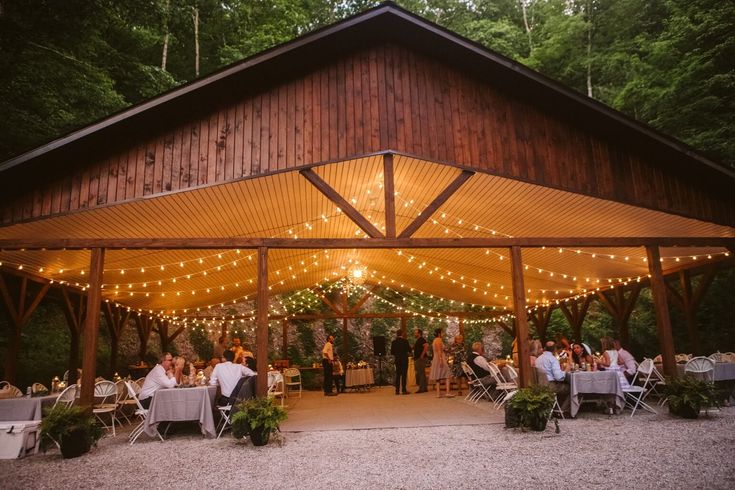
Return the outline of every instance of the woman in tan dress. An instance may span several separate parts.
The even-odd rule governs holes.
[[[452,374],[449,368],[445,352],[444,345],[442,338],[442,328],[435,329],[435,338],[432,343],[433,357],[430,372],[430,380],[435,381],[437,397],[441,397],[440,386],[440,381],[445,380],[445,397],[452,397],[455,395],[450,393],[450,381]]]

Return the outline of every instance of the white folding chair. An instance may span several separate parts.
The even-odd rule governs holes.
[[[104,380],[98,381],[95,385],[94,396],[96,400],[99,399],[99,403],[94,405],[92,411],[95,416],[107,430],[112,430],[113,436],[116,435],[115,425],[116,419],[115,413],[117,410],[117,405],[118,393],[116,385],[111,381]],[[110,418],[110,427],[102,417],[102,414],[109,414]]]
[[[657,370],[653,362],[650,358],[644,358],[642,362],[639,364],[631,385],[637,385],[643,387],[646,391],[645,397],[651,394],[654,394],[660,398],[664,395],[656,389],[661,385],[666,385],[663,377]]]
[[[145,377],[141,377],[134,381],[142,390],[143,385],[145,381]]]
[[[684,367],[685,374],[692,374],[699,379],[702,379],[706,381],[714,382],[714,376],[715,362],[707,357],[700,356],[689,360]]]
[[[267,395],[269,398],[280,397],[281,401],[281,405],[283,408],[284,404],[285,393],[284,390],[284,383],[283,378],[276,380],[273,384],[268,387]]]
[[[722,353],[718,352],[716,352],[707,357],[715,363],[722,362],[727,362],[726,359],[726,355]]]
[[[504,404],[509,393],[516,391],[518,387],[515,383],[506,381],[499,368],[494,363],[490,362],[489,365],[491,369],[491,373],[496,381],[496,385],[495,389],[498,394],[493,403],[495,408],[498,409]]]
[[[69,407],[73,405],[76,400],[77,389],[77,385],[73,383],[73,385],[66,387],[61,393],[55,402],[53,407],[60,405],[65,407]]]
[[[646,390],[643,386],[635,385],[629,385],[622,388],[624,393],[625,401],[625,408],[631,408],[631,418],[639,407],[654,414],[658,413],[655,410],[643,401],[646,396],[648,390]]]
[[[302,386],[301,375],[300,370],[296,368],[291,367],[284,369],[283,374],[285,380],[286,392],[290,393],[292,387],[298,386],[299,398],[301,398],[302,394]]]
[[[475,404],[482,398],[486,396],[490,401],[494,403],[495,399],[490,391],[485,387],[469,365],[464,360],[461,364],[463,371],[468,378],[469,393],[465,399]]]
[[[126,412],[126,407],[133,407],[132,412],[136,405],[135,401],[129,398],[126,385],[125,386],[124,380],[120,380],[115,383],[118,394],[116,402],[117,409],[116,411],[116,415],[121,415],[128,423],[132,423]],[[133,387],[137,394],[140,394],[140,389],[135,383]],[[120,418],[118,416],[118,422],[120,422]]]
[[[562,410],[558,401],[558,397],[556,393],[554,393],[554,403],[551,410],[549,414],[549,420],[556,414],[560,419],[565,419],[564,414]],[[546,373],[540,368],[536,368],[537,382],[539,386],[544,386],[548,387],[550,382],[548,380]]]
[[[219,404],[216,408],[220,413],[221,418],[219,424],[217,428],[218,432],[217,438],[220,438],[225,429],[231,427],[230,413],[232,409],[232,404],[231,404],[220,406]]]
[[[134,414],[139,417],[140,423],[133,430],[129,436],[130,445],[133,445],[137,439],[144,430],[144,427],[149,411],[142,406],[135,390],[133,386],[133,382],[125,381],[125,384],[127,388],[129,398],[135,401],[137,408]],[[156,434],[163,443],[164,439],[156,427]]]

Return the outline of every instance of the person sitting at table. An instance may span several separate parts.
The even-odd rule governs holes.
[[[637,363],[631,353],[621,347],[620,339],[613,339],[613,348],[617,351],[618,357],[618,363],[622,370],[625,377],[629,383],[632,383],[637,371]]]
[[[334,354],[333,368],[333,372],[332,376],[334,381],[335,389],[337,393],[345,393],[345,384],[346,378],[342,363],[341,363],[339,355]]]
[[[574,343],[572,346],[572,361],[583,370],[596,370],[596,364],[594,361],[592,356],[588,354],[583,345],[579,343]],[[591,366],[588,369],[587,366]]]
[[[243,344],[243,350],[241,354],[243,358],[254,358],[254,355],[250,349],[250,346],[247,344]]]
[[[566,359],[571,363],[572,355],[572,347],[570,342],[565,335],[561,335],[558,339],[558,352],[560,359]]]
[[[602,358],[599,363],[601,366],[607,370],[618,370],[618,351],[614,349],[614,345],[610,337],[603,337],[600,339],[601,343],[601,347],[604,352],[603,353]]]
[[[221,358],[214,356],[216,357],[212,357],[208,365],[204,370],[204,374],[207,379],[210,379],[211,377],[212,372],[215,366],[221,362]]]
[[[219,405],[229,405],[233,400],[231,396],[235,387],[240,379],[245,376],[251,376],[256,375],[252,370],[241,364],[237,364],[233,363],[235,353],[230,350],[223,353],[225,362],[217,364],[214,368],[210,380],[210,385],[215,386],[219,383],[220,389]]]
[[[240,364],[244,365],[245,366],[254,372],[257,373],[257,363],[255,358],[253,357],[243,357],[241,360]]]
[[[483,386],[489,389],[495,389],[497,383],[493,375],[492,375],[488,360],[484,356],[484,347],[482,343],[477,341],[472,344],[472,351],[470,355],[468,364]]]
[[[177,384],[176,378],[181,378],[183,365],[173,367],[173,357],[171,353],[167,352],[161,356],[160,361],[147,375],[140,392],[139,400],[144,409],[148,409],[154,394],[158,389],[165,388],[174,388]]]
[[[561,370],[559,360],[555,357],[556,346],[554,341],[548,341],[545,345],[543,354],[536,360],[536,367],[539,371],[539,376],[545,375],[549,388],[557,394],[557,399],[560,405],[561,410],[566,414],[570,413],[571,402],[570,397],[570,389],[568,372],[571,363],[567,363],[564,371]]]

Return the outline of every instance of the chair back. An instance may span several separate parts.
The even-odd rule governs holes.
[[[1,392],[0,398],[15,398],[22,397],[23,395],[22,391],[13,385],[6,381],[2,381],[0,384],[0,394]]]
[[[100,399],[100,404],[112,403],[117,401],[118,393],[116,385],[111,381],[104,380],[96,382],[94,392],[94,397]]]
[[[513,366],[507,365],[505,367],[509,376],[508,378],[509,382],[517,382],[515,381],[519,378],[517,371],[512,367]]]
[[[283,374],[284,378],[287,378],[286,382],[290,382],[295,378],[299,378],[299,382],[300,380],[301,374],[299,369],[291,367],[284,369]]]
[[[73,384],[65,388],[61,393],[54,404],[54,408],[58,405],[69,407],[73,405],[76,400],[77,396],[77,385]]]
[[[140,388],[142,388],[145,381],[145,377],[141,377],[134,381]]]
[[[685,366],[685,373],[693,373],[706,380],[710,381],[714,381],[714,376],[715,362],[706,357],[700,356],[701,357],[696,357],[688,361]]]
[[[476,375],[469,365],[464,361],[461,362],[461,367],[463,371],[468,378],[471,382],[475,382],[478,379]]]
[[[126,385],[125,385],[123,380],[119,380],[115,382],[117,393],[116,403],[120,403],[127,399],[128,397]]]
[[[537,382],[539,386],[547,386],[549,385],[549,381],[547,377],[546,372],[544,369],[536,367],[537,378]]]
[[[138,398],[136,390],[133,386],[133,382],[128,381],[124,381],[125,387],[126,385],[128,395],[131,399],[135,400],[137,406],[140,411],[148,413],[147,411],[141,404]]]
[[[49,390],[41,383],[36,382],[32,384],[32,393],[44,393],[44,392],[48,393]]]
[[[496,365],[492,362],[488,362],[488,364],[490,368],[491,375],[494,377],[497,384],[505,383],[506,381],[497,365]]]

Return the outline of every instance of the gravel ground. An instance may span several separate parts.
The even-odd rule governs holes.
[[[560,421],[561,431],[556,434],[552,423],[543,434],[504,429],[500,424],[442,427],[355,430],[285,433],[283,446],[272,442],[261,449],[246,443],[237,443],[230,436],[208,441],[195,434],[177,434],[163,444],[142,436],[134,446],[127,445],[125,434],[104,438],[92,452],[78,459],[64,460],[56,450],[19,460],[0,460],[0,488],[161,488],[174,486],[272,489],[346,488],[558,488],[564,486],[572,488],[735,488],[735,407],[729,407],[695,421],[670,418],[667,414],[626,416],[589,415],[572,421]]]

